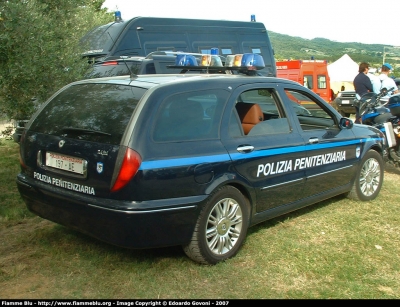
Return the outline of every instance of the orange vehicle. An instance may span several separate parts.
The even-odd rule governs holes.
[[[333,100],[332,93],[330,86],[330,80],[327,67],[328,65],[326,60],[289,60],[287,61],[276,61],[277,77],[278,77],[295,81],[303,85],[311,90],[318,95],[327,102],[331,102]]]

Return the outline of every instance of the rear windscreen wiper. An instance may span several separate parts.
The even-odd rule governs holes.
[[[63,127],[61,131],[65,133],[71,133],[78,134],[76,133],[85,134],[102,135],[111,136],[111,134],[109,133],[104,132],[100,131],[87,129],[79,128],[65,127],[64,129]]]

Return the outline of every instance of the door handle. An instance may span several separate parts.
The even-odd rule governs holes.
[[[248,153],[253,151],[254,150],[254,146],[248,145],[241,145],[237,147],[237,151],[241,153]]]
[[[313,137],[309,139],[309,143],[312,144],[314,144],[319,143],[319,139],[317,137]]]

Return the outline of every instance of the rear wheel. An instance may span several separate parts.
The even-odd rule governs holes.
[[[249,215],[250,209],[245,197],[239,190],[231,186],[224,186],[212,194],[209,200],[202,210],[198,218],[192,238],[189,244],[183,246],[184,251],[188,257],[197,262],[205,264],[214,264],[232,257],[236,255],[245,239],[249,223]]]
[[[369,150],[361,161],[361,165],[357,172],[354,184],[351,191],[347,195],[350,199],[366,201],[372,200],[376,198],[380,191],[383,183],[384,169],[384,162],[382,157],[379,153],[374,150]]]

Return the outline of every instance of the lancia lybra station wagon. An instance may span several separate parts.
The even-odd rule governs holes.
[[[18,189],[29,210],[43,218],[79,231],[111,244],[132,249],[172,246],[181,246],[189,258],[204,264],[215,264],[236,255],[244,241],[249,227],[261,222],[338,195],[362,201],[368,201],[378,197],[384,178],[383,153],[386,145],[384,135],[373,127],[355,124],[349,119],[342,116],[313,92],[296,82],[273,77],[254,76],[254,71],[262,66],[262,58],[247,53],[229,58],[223,63],[215,60],[219,73],[201,73],[210,69],[201,64],[193,55],[180,55],[175,66],[184,65],[186,70],[198,69],[200,73],[124,76],[83,80],[69,84],[53,95],[29,121],[21,137],[20,148],[21,171],[17,176]]]

